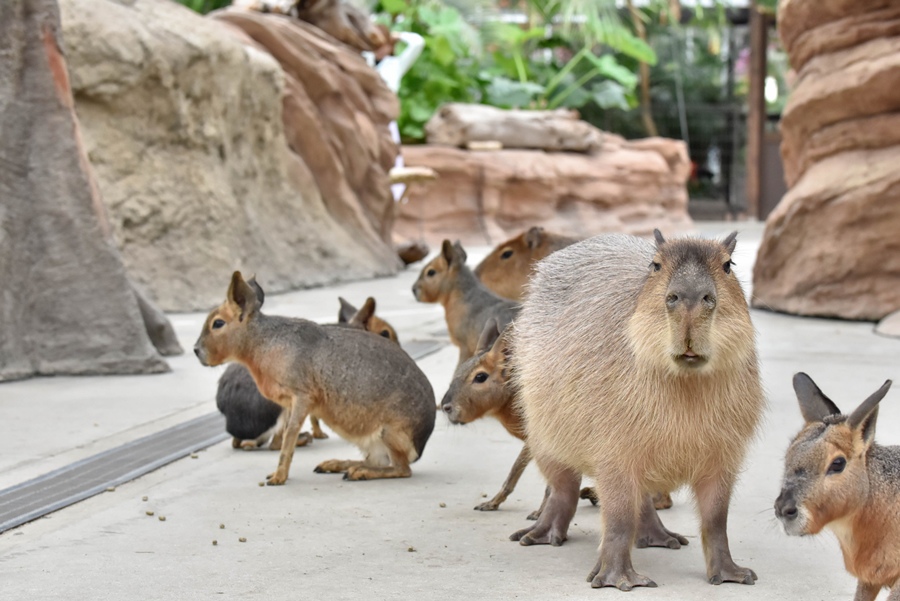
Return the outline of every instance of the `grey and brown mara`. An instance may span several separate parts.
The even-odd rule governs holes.
[[[794,376],[793,383],[805,423],[804,427],[794,439],[787,452],[782,490],[775,503],[775,512],[788,535],[813,535],[828,527],[837,536],[847,570],[859,580],[854,601],[873,601],[883,588],[890,588],[889,601],[900,601],[900,446],[878,446],[874,441],[878,404],[888,392],[892,381],[887,381],[848,415],[843,415],[838,408],[816,385],[808,375],[799,373]]]
[[[575,509],[582,473],[593,478],[600,501],[603,535],[598,562],[587,578],[593,587],[614,586],[622,590],[656,584],[633,569],[631,558],[632,545],[678,548],[688,540],[664,528],[651,502],[651,494],[668,492],[686,483],[693,488],[699,511],[708,582],[733,581],[752,585],[757,575],[732,561],[726,531],[730,496],[750,442],[756,434],[765,403],[759,376],[754,334],[744,293],[730,265],[737,234],[729,235],[723,242],[695,239],[667,240],[656,230],[656,243],[625,235],[598,236],[562,249],[538,263],[522,311],[513,326],[512,350],[513,372],[520,394],[529,446],[552,491],[537,523],[511,536],[522,544],[563,544]]]
[[[490,319],[495,319],[502,330],[516,317],[520,307],[518,303],[500,297],[489,290],[478,280],[466,264],[467,255],[459,243],[451,244],[449,240],[443,240],[441,253],[424,267],[412,288],[413,296],[421,303],[439,303],[443,306],[450,339],[459,349],[458,365],[475,354],[479,337]]]
[[[261,313],[259,301],[253,289],[235,271],[224,303],[209,314],[194,350],[202,364],[210,366],[236,361],[248,368],[260,393],[286,409],[285,441],[296,440],[306,415],[316,416],[343,438],[357,445],[366,457],[361,461],[330,460],[317,465],[316,472],[344,472],[347,480],[360,480],[411,476],[410,464],[421,456],[434,427],[434,395],[430,383],[412,359],[395,342],[356,328],[326,327],[304,319],[270,316]],[[282,444],[277,470],[268,476],[268,484],[282,484],[287,480],[295,444]]]

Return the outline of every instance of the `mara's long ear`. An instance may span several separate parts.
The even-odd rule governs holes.
[[[460,242],[457,240],[453,246],[455,253],[455,257],[459,264],[461,265],[465,263],[467,259],[467,254]]]
[[[240,272],[234,271],[227,295],[227,300],[237,306],[240,310],[239,321],[243,321],[258,310],[261,305],[253,288],[245,282]]]
[[[660,230],[658,229],[654,229],[653,234],[654,232],[654,236],[657,246],[657,248],[661,247],[666,241],[663,236]]]
[[[373,297],[368,297],[362,307],[352,317],[349,321],[349,325],[367,330],[369,330],[369,323],[375,312],[375,301]]]
[[[729,255],[733,254],[735,250],[736,246],[738,232],[733,230],[722,242],[722,244],[726,249]]]
[[[265,298],[265,294],[263,290],[257,281],[254,274],[248,281],[247,279],[247,284],[253,289],[259,302],[260,309],[264,302]]]
[[[449,266],[453,263],[455,256],[455,252],[453,244],[448,239],[444,239],[442,243],[441,252],[443,257]]]
[[[800,372],[793,376],[793,386],[799,403],[800,409],[806,423],[821,422],[826,416],[841,414],[839,408],[824,394],[807,374]]]
[[[878,408],[878,404],[884,397],[892,385],[892,380],[887,380],[880,388],[866,399],[849,417],[847,423],[854,430],[859,429],[865,442],[869,445],[874,440],[875,426],[877,420]]]
[[[527,244],[529,248],[533,249],[537,247],[541,244],[543,238],[544,230],[541,226],[534,226],[527,231],[525,235],[525,239]]]
[[[481,333],[476,348],[476,354],[481,354],[491,349],[499,337],[500,335],[499,325],[496,318],[491,318],[486,324]]]
[[[338,323],[348,323],[358,311],[356,307],[351,304],[342,297],[339,297],[340,307],[338,318]]]

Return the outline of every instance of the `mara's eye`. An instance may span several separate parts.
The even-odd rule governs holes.
[[[831,463],[827,471],[827,474],[836,474],[841,473],[845,469],[846,465],[846,459],[843,457],[836,457]]]
[[[724,262],[723,267],[724,271],[726,274],[731,273],[731,268],[734,264],[731,260]]]
[[[488,374],[485,372],[479,372],[474,376],[473,381],[475,383],[484,383],[488,378]]]
[[[508,249],[501,254],[501,259],[509,259],[514,253],[514,251],[510,249]]]
[[[430,269],[426,272],[426,276],[431,277],[435,275],[436,274],[436,270],[434,269]]]
[[[215,319],[212,325],[212,329],[218,329],[224,327],[226,323],[224,320],[220,319]]]
[[[390,338],[390,334],[389,330],[385,329],[380,332],[380,336],[387,338]]]
[[[659,271],[661,270],[661,264],[656,262],[654,262],[651,264],[653,269],[658,272]]]

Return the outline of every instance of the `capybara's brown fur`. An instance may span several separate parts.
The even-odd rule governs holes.
[[[518,303],[500,297],[488,290],[474,275],[466,263],[467,255],[460,244],[444,240],[440,254],[429,262],[422,270],[412,289],[414,296],[418,301],[428,303],[440,303],[444,308],[450,339],[459,349],[459,364],[474,355],[482,332],[489,321],[494,318],[502,330],[516,317],[520,307]]]
[[[554,252],[575,243],[578,239],[547,231],[541,227],[535,226],[517,236],[503,242],[493,249],[474,269],[474,273],[487,288],[499,296],[518,301],[523,300],[526,286],[536,263]]]
[[[513,371],[526,421],[526,433],[532,452],[552,491],[540,521],[512,536],[523,544],[563,543],[577,500],[581,474],[593,476],[601,506],[603,534],[599,560],[588,578],[594,587],[615,586],[623,590],[655,584],[631,567],[632,544],[679,547],[688,540],[664,528],[650,502],[651,494],[691,485],[698,503],[708,580],[715,585],[728,580],[752,585],[756,574],[732,562],[726,531],[730,495],[749,444],[757,430],[765,404],[759,376],[754,334],[744,293],[730,265],[737,234],[721,242],[688,238],[665,241],[657,230],[655,243],[625,235],[598,236],[556,252],[538,264],[522,311],[514,325],[512,344]]]
[[[775,511],[787,534],[800,536],[816,534],[826,527],[837,536],[843,555],[846,569],[859,580],[854,601],[874,601],[882,588],[890,588],[889,601],[900,599],[900,446],[880,446],[874,442],[878,405],[891,386],[890,379],[850,414],[845,416],[806,374],[800,373],[794,376],[794,386],[806,424],[787,450],[782,490],[775,504]]]
[[[286,408],[285,442],[295,440],[307,414],[316,416],[343,438],[357,445],[366,457],[363,461],[325,461],[316,468],[316,472],[343,472],[349,480],[404,477],[412,475],[409,465],[420,457],[434,427],[434,395],[429,381],[411,358],[398,345],[387,339],[356,328],[323,326],[307,320],[265,315],[260,310],[261,304],[253,289],[235,271],[224,303],[209,314],[194,349],[202,364],[210,366],[236,361],[248,368],[261,395]],[[288,476],[295,445],[282,444],[277,470],[268,477],[269,484],[283,484]]]

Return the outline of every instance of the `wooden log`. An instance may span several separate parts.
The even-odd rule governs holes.
[[[445,105],[438,110],[426,126],[427,139],[430,144],[446,145],[464,148],[474,143],[489,142],[498,143],[507,149],[533,149],[549,151],[564,151],[590,153],[597,151],[603,146],[604,132],[579,119],[577,111],[562,109],[550,111],[505,110],[483,105],[453,103]]]

